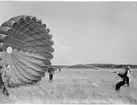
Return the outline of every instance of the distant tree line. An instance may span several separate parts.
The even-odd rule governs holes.
[[[74,68],[79,68],[77,69],[82,68],[86,68],[84,69],[92,68],[96,67],[106,69],[111,69],[118,68],[116,69],[121,68],[123,68],[125,66],[130,66],[132,68],[137,68],[137,65],[127,64],[79,64],[75,65],[53,65],[54,68],[62,68],[60,69],[65,68],[71,68],[69,69]]]

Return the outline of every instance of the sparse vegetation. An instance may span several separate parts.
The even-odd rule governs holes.
[[[137,77],[137,73],[134,69],[133,72],[133,76],[131,86],[130,88],[126,87],[122,87],[120,93],[117,93],[114,88],[115,85],[119,79],[120,78],[116,75],[108,71],[97,70],[89,69],[63,69],[62,72],[56,72],[54,76],[54,80],[52,83],[48,81],[48,74],[46,74],[46,77],[42,79],[42,81],[37,84],[33,85],[23,86],[15,88],[9,88],[10,96],[8,97],[4,96],[1,91],[0,98],[0,103],[4,104],[5,103],[10,103],[15,104],[13,103],[19,104],[23,103],[24,104],[42,104],[40,103],[45,104],[45,103],[49,104],[56,103],[54,104],[69,103],[75,103],[73,104],[80,103],[110,103],[121,104],[119,103],[126,104],[130,103],[135,104],[137,104],[137,82],[136,84]]]

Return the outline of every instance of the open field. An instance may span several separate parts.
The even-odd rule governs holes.
[[[127,104],[131,103],[133,104],[137,104],[137,71],[133,69],[133,76],[132,80],[131,87],[122,87],[120,92],[119,93],[115,92],[114,85],[118,82],[120,78],[115,74],[110,72],[111,71],[105,71],[89,69],[62,69],[62,71],[60,72],[56,72],[54,76],[54,80],[52,83],[48,81],[48,75],[46,72],[46,77],[40,82],[37,84],[28,86],[24,86],[16,88],[9,88],[10,96],[8,97],[5,96],[1,93],[0,96],[0,103],[4,104],[4,103],[29,104],[46,104],[44,103],[50,104],[55,103],[53,104],[70,103],[78,104],[83,103],[90,103],[94,104],[96,103],[100,104],[102,103],[107,104],[105,103],[123,104]]]

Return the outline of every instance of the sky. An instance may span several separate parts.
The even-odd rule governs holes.
[[[0,1],[0,24],[15,16],[22,15],[29,15],[36,16],[37,18],[42,20],[42,22],[47,24],[47,26],[50,30],[50,32],[53,36],[54,46],[55,52],[53,53],[54,57],[51,61],[53,65],[54,64],[68,65],[77,64],[84,63],[82,64],[93,63],[103,63],[126,64],[137,64],[137,19],[137,2],[79,2],[52,2],[46,1],[40,2],[20,1],[16,2],[10,1],[11,2],[5,1]]]

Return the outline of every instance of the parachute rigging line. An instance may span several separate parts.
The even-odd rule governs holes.
[[[37,49],[35,45],[31,44],[29,44],[28,43],[18,39],[12,36],[11,37],[13,38],[24,43],[26,43],[29,45],[33,45],[33,47]],[[14,31],[18,32],[23,35],[26,35],[22,33],[12,28]],[[39,49],[38,52],[40,53],[42,52],[39,52]]]
[[[35,23],[34,24],[41,29],[42,32],[46,34],[45,31],[42,30],[42,28]],[[30,24],[31,27],[32,25],[26,21],[26,23]],[[44,36],[46,38],[43,34],[40,33],[40,35]],[[48,44],[46,41],[45,42]],[[32,20],[31,21],[32,23]],[[37,30],[37,29],[36,28],[36,30]],[[35,33],[34,32],[34,34],[35,34]],[[36,36],[37,36],[37,35],[36,34]]]
[[[33,34],[31,35],[36,35],[38,38],[43,39],[41,38],[36,34],[33,32],[29,31],[29,29],[25,29],[27,30],[31,33]],[[44,36],[46,38],[43,34],[40,33],[40,35]],[[50,44],[45,41],[44,42],[45,42],[49,45]],[[23,26],[19,24],[22,28]],[[28,37],[32,39],[32,38],[28,36]],[[37,42],[37,41],[33,39],[33,40]],[[30,24],[32,26],[29,22],[28,24]],[[38,27],[40,28],[39,25]],[[42,31],[45,33],[43,30]],[[22,34],[24,35],[23,32]],[[34,24],[36,24],[35,22]],[[26,23],[27,23],[27,22],[26,21]],[[36,28],[36,30],[37,30],[37,29]],[[38,43],[39,43],[39,42],[38,41]]]
[[[48,69],[44,67],[47,67],[52,64],[51,63],[50,61],[53,57],[52,52],[54,52],[54,49],[52,48],[53,44],[54,44],[52,40],[52,36],[49,32],[51,31],[46,28],[46,24],[43,24],[41,20],[39,20],[35,17],[31,16],[22,15],[15,17],[14,17],[5,22],[1,25],[0,32],[0,41],[1,39],[0,45],[1,49],[0,52],[0,56],[1,60],[0,61],[0,65],[4,67],[8,64],[12,66],[10,67],[9,71],[10,73],[9,74],[11,77],[10,81],[9,86],[23,85],[24,84],[31,83],[35,83],[40,81],[43,76],[45,76],[45,73],[47,70]],[[10,53],[8,53],[8,48],[10,47],[12,48]]]

